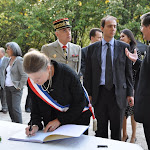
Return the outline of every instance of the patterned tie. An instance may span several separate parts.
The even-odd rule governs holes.
[[[64,55],[66,59],[66,64],[68,64],[68,61],[67,52],[66,48],[67,50],[67,46],[64,45],[62,48],[63,48]]]
[[[113,77],[112,66],[111,53],[110,44],[108,43],[106,43],[108,47],[106,57],[106,61],[105,76],[105,85],[106,89],[111,90],[113,86]]]

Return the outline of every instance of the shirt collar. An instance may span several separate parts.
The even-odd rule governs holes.
[[[111,46],[114,46],[114,36],[109,42]],[[103,46],[107,43],[104,39],[103,37],[102,42],[102,46]]]
[[[61,49],[64,45],[59,41],[58,39],[58,44],[59,42]],[[68,49],[68,42],[65,46],[67,46]]]
[[[4,56],[1,58],[0,59],[3,60]]]

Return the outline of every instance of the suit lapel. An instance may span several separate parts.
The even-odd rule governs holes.
[[[100,41],[97,46],[96,49],[97,53],[96,53],[99,64],[101,67],[101,56],[102,46],[102,42]]]
[[[115,42],[114,45],[114,57],[113,61],[114,63],[117,58],[120,50],[120,45],[118,41],[117,40],[113,41]]]
[[[73,49],[72,45],[69,43],[68,44],[68,60],[71,56],[71,49]]]
[[[54,47],[55,51],[61,55],[61,56],[65,58],[64,54],[61,47],[60,46],[59,42],[58,44],[58,39],[55,43],[54,41]]]
[[[11,69],[17,60],[17,55],[11,66]],[[10,58],[10,60],[11,60],[11,59]],[[10,64],[10,61],[9,62]]]

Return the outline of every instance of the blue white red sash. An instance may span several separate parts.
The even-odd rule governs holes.
[[[65,112],[69,109],[69,105],[63,106],[56,102],[47,92],[48,91],[44,91],[41,87],[40,85],[34,83],[34,81],[32,79],[28,78],[28,83],[33,92],[40,98],[45,102],[51,106],[52,107],[59,111],[64,112]],[[89,107],[85,107],[83,111],[84,112],[89,109]]]
[[[28,83],[33,92],[40,98],[45,102],[51,106],[52,107],[59,111],[64,112],[65,112],[69,109],[69,105],[63,106],[58,103],[45,91],[37,84],[34,83],[32,79],[28,78]],[[81,112],[84,112],[89,109],[91,111],[93,119],[93,131],[96,131],[97,129],[97,121],[94,114],[91,103],[90,102],[88,94],[85,88],[83,86],[85,96],[89,103],[88,107],[85,107],[83,111]]]
[[[92,104],[90,102],[88,94],[85,88],[83,87],[85,86],[82,86],[84,91],[85,96],[89,103],[88,107],[89,105],[89,108],[90,112],[91,111],[93,119],[97,119],[95,117],[95,115],[92,108]]]

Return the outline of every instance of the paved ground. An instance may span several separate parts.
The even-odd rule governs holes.
[[[137,137],[136,135],[137,139],[136,144],[139,144],[144,150],[148,150],[144,135],[143,130],[142,124],[139,124],[138,122],[137,127],[137,135],[136,133]],[[27,124],[29,120],[30,116],[30,113],[26,113],[25,110],[24,105],[25,107],[25,102],[27,94],[27,87],[25,86],[24,88],[22,100],[21,104],[22,110],[23,124]],[[0,120],[11,121],[9,116],[7,112],[7,114],[0,113]],[[127,127],[129,138],[127,142],[131,141],[130,140],[131,134],[131,129],[130,118],[128,118],[128,122]],[[89,133],[89,135],[93,136],[95,134],[92,130],[92,120],[91,122]]]

